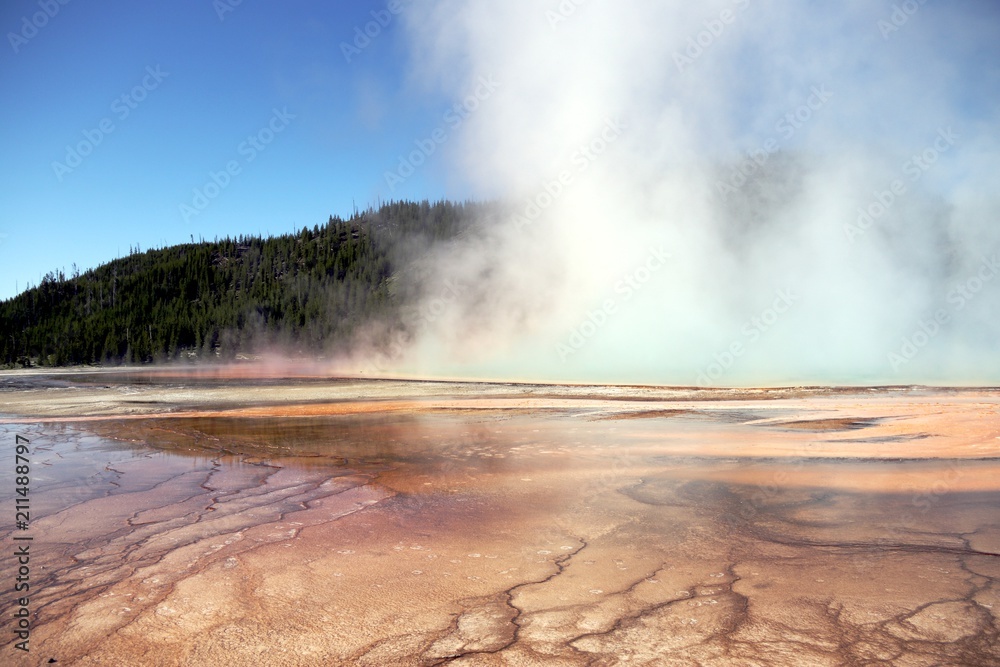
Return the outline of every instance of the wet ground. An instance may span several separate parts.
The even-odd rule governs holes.
[[[30,654],[15,649],[16,559],[0,560],[2,664],[123,665],[1000,665],[1000,391],[913,388],[729,390],[454,383],[92,373],[0,376],[0,438],[6,454],[0,500],[9,510],[0,531],[8,555],[30,536]],[[15,435],[30,439],[30,526],[24,531],[15,526]]]

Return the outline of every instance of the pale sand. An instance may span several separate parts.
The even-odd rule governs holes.
[[[32,440],[31,654],[24,656],[6,636],[0,664],[165,665],[1000,665],[1000,392],[991,390],[867,389],[727,390],[297,379],[114,375],[0,375],[0,436],[10,452],[17,432]],[[13,453],[0,492],[13,517]],[[0,587],[10,590],[15,563],[0,561]],[[12,592],[0,597],[4,620],[15,610]],[[13,551],[9,520],[3,542]]]

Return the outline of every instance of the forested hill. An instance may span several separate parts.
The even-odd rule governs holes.
[[[325,225],[302,229],[299,233],[267,238],[249,236],[181,245],[131,254],[81,274],[66,276],[62,271],[49,273],[38,286],[0,304],[0,363],[11,366],[93,363],[138,363],[178,359],[232,358],[239,354],[274,348],[305,354],[332,352],[347,345],[362,324],[377,321],[386,326],[401,326],[399,297],[389,289],[391,278],[409,258],[408,249],[452,238],[470,225],[486,204],[394,202],[353,216],[349,221],[331,217]]]

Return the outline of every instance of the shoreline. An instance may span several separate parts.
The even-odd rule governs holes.
[[[928,390],[965,390],[1000,391],[1000,384],[971,382],[966,384],[940,381],[921,381],[905,383],[865,382],[822,382],[818,381],[782,382],[772,384],[703,386],[665,383],[578,381],[421,375],[400,373],[380,375],[370,375],[333,370],[322,361],[280,361],[273,363],[241,362],[213,365],[198,365],[88,366],[40,367],[14,369],[0,369],[0,377],[59,377],[96,375],[123,376],[144,374],[165,379],[175,377],[191,381],[212,379],[223,380],[251,379],[260,380],[366,381],[429,384],[477,384],[519,387],[559,387],[570,388],[611,387],[625,389],[645,389],[698,392],[830,391],[834,392]]]

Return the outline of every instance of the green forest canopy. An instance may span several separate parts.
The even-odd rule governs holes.
[[[0,362],[8,366],[141,363],[182,359],[229,358],[274,346],[298,353],[313,354],[346,349],[363,324],[377,320],[391,327],[402,327],[400,295],[390,288],[392,279],[411,257],[412,248],[452,239],[470,226],[489,204],[394,202],[357,214],[347,221],[331,216],[325,225],[302,229],[299,233],[267,238],[248,236],[174,246],[130,254],[81,274],[67,276],[61,271],[48,273],[38,285],[0,304]]]

